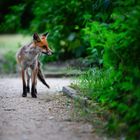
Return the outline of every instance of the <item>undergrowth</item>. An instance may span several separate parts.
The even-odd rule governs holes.
[[[131,136],[130,133],[131,132],[133,127],[138,125],[136,124],[132,124],[134,125],[130,126],[126,117],[127,116],[132,112],[131,108],[129,108],[129,103],[128,105],[123,103],[124,102],[119,101],[119,95],[114,87],[115,83],[111,82],[116,78],[112,74],[114,70],[111,68],[107,70],[90,68],[92,69],[88,70],[85,74],[81,75],[78,79],[72,86],[76,89],[78,89],[83,97],[87,97],[89,102],[91,103],[86,106],[81,106],[81,105],[77,103],[77,108],[81,111],[75,111],[77,112],[81,112],[80,115],[82,115],[87,121],[91,122],[95,126],[97,126],[97,129],[100,128],[105,131],[102,132],[108,132],[108,134],[116,138],[117,137],[123,138],[127,140],[135,140],[136,138],[134,137],[135,133]]]

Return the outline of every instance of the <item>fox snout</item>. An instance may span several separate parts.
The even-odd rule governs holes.
[[[47,52],[48,55],[52,55],[52,52],[50,51]]]
[[[44,52],[44,50],[42,53],[50,56],[51,54],[52,56],[53,52],[52,50],[48,50]]]

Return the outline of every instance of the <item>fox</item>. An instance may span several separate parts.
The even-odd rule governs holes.
[[[22,84],[23,88],[22,97],[27,97],[27,93],[29,93],[31,89],[31,95],[32,97],[33,98],[37,98],[37,78],[48,88],[50,88],[50,86],[46,83],[45,78],[41,69],[41,65],[39,59],[39,55],[42,53],[48,55],[52,55],[53,52],[52,51],[49,47],[47,39],[49,33],[48,32],[44,34],[43,33],[41,37],[36,33],[33,34],[33,41],[28,44],[23,46],[17,51],[16,56],[16,60],[18,65],[20,65],[21,70]],[[31,88],[30,87],[30,78],[31,80]],[[31,75],[29,74],[29,70],[31,71]]]

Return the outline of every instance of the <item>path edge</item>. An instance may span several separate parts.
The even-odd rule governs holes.
[[[68,86],[64,86],[62,89],[63,94],[73,99],[74,100],[78,101],[80,104],[86,106],[90,104],[90,100],[89,102],[88,98],[84,97],[81,97],[79,92],[73,88]]]

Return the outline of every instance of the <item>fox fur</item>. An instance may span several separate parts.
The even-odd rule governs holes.
[[[20,48],[16,54],[16,59],[18,64],[20,65],[21,69],[22,80],[23,86],[23,90],[22,97],[26,97],[28,92],[30,92],[30,77],[32,82],[31,89],[31,94],[33,98],[37,98],[37,87],[36,89],[37,81],[37,77],[43,84],[49,88],[50,88],[48,84],[46,82],[44,76],[40,67],[40,64],[39,59],[38,59],[40,54],[43,53],[47,55],[51,55],[52,54],[52,50],[49,48],[47,40],[48,33],[42,35],[40,39],[39,35],[36,32],[33,36],[33,41],[30,43]],[[29,74],[29,68],[31,71],[31,77]],[[26,80],[25,78],[25,74],[27,78]]]

